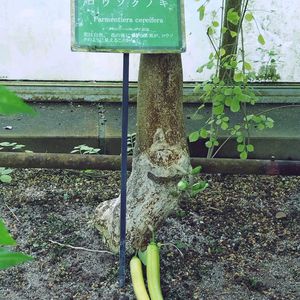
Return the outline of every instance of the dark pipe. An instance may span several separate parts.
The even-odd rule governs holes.
[[[121,157],[116,155],[91,155],[69,154],[45,153],[24,153],[0,152],[0,167],[23,168],[37,168],[60,169],[81,169],[120,170],[121,168]],[[193,157],[191,159],[191,163],[193,167],[200,165],[203,167],[203,173],[207,173],[214,174],[218,173],[227,174],[246,174],[269,175],[300,175],[300,161],[277,160],[258,160],[250,159],[246,160],[234,159],[225,159],[221,158],[211,159]],[[131,170],[132,157],[128,157],[128,170]]]

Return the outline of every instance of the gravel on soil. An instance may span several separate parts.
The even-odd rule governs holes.
[[[161,251],[161,284],[165,299],[234,300],[293,300],[300,299],[300,262],[299,258],[300,208],[300,177],[262,176],[202,175],[209,182],[209,188],[194,198],[182,197],[180,208],[169,217],[157,233],[157,240],[166,244]],[[13,300],[74,299],[78,300],[117,299],[135,299],[128,273],[126,288],[118,289],[118,256],[104,252],[100,253],[65,247],[57,243],[97,250],[106,250],[97,231],[90,225],[89,221],[95,208],[101,202],[118,196],[120,183],[120,172],[98,171],[90,173],[63,170],[34,170],[24,169],[14,171],[12,184],[0,184],[0,213],[18,244],[16,250],[32,255],[35,259],[31,262],[0,272],[0,299]],[[184,256],[175,247],[169,244],[175,245]]]

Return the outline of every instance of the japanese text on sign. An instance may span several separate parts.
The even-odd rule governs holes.
[[[183,52],[185,47],[182,4],[182,0],[73,0],[73,50],[78,51],[96,51],[119,52],[147,52],[151,53],[168,52]]]

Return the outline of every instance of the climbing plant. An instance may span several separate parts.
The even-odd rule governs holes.
[[[195,93],[201,93],[201,101],[205,104],[200,106],[196,113],[198,113],[207,103],[211,103],[211,112],[210,116],[206,121],[203,127],[189,135],[189,142],[195,142],[201,138],[206,140],[205,144],[208,149],[207,158],[214,157],[226,142],[230,139],[235,139],[237,144],[236,148],[239,153],[241,159],[246,159],[249,153],[254,151],[254,146],[251,142],[251,138],[250,134],[252,129],[262,130],[273,127],[274,121],[269,117],[262,113],[252,114],[248,114],[247,109],[247,105],[253,105],[257,103],[258,99],[253,89],[249,84],[253,77],[253,68],[250,61],[246,61],[243,25],[246,22],[255,22],[258,31],[257,40],[258,44],[262,46],[265,44],[265,40],[258,26],[253,12],[248,8],[249,0],[222,0],[221,10],[221,16],[216,12],[213,13],[213,18],[207,29],[207,36],[214,50],[210,53],[208,62],[198,68],[197,72],[201,73],[206,69],[214,71],[209,80],[201,84],[196,85]],[[200,21],[203,21],[206,15],[206,10],[210,0],[206,0],[198,9]],[[238,113],[242,114],[242,122],[234,124],[230,117],[232,113]],[[221,132],[227,133],[228,137],[220,146],[219,137]]]

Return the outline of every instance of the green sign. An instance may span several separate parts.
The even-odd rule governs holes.
[[[168,53],[185,52],[184,12],[183,14],[183,0],[72,0],[72,51],[126,52],[149,53]]]

